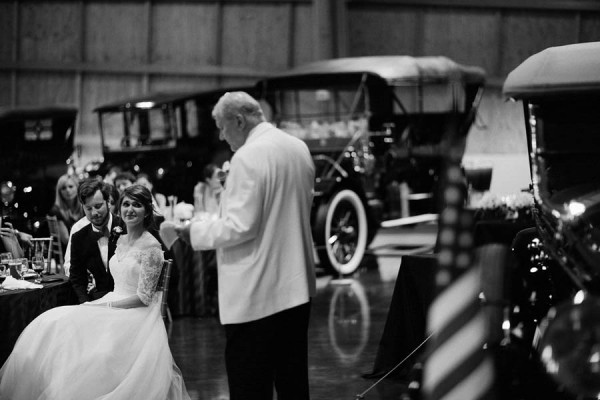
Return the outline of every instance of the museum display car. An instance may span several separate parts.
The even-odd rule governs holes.
[[[349,275],[358,269],[368,246],[380,226],[389,227],[437,220],[436,188],[442,160],[440,140],[457,116],[459,129],[466,133],[473,123],[485,81],[485,72],[479,67],[461,65],[445,57],[373,56],[332,59],[310,63],[259,81],[257,89],[262,100],[269,105],[267,114],[279,128],[305,141],[310,150],[317,168],[312,219],[313,237],[321,265],[336,274]]]
[[[530,57],[509,74],[502,89],[507,97],[522,102],[530,160],[532,183],[535,202],[534,210],[535,228],[520,232],[513,245],[516,262],[508,272],[511,284],[506,300],[505,338],[498,351],[498,377],[504,398],[523,399],[597,399],[600,395],[600,242],[600,126],[598,115],[600,100],[600,43],[582,43],[550,48]]]
[[[231,157],[232,153],[227,143],[219,140],[219,132],[211,115],[212,109],[224,92],[234,90],[243,90],[252,93],[253,87],[238,87],[210,90],[202,90],[190,92],[174,92],[156,93],[104,104],[94,110],[98,116],[102,149],[102,159],[92,162],[86,166],[86,172],[90,175],[106,175],[113,166],[136,173],[144,172],[148,174],[158,192],[168,196],[176,196],[178,200],[193,204],[193,188],[199,182],[204,180],[202,170],[209,162],[220,166]]]

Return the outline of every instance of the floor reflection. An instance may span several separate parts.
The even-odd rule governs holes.
[[[351,364],[357,361],[362,354],[369,338],[370,318],[369,301],[364,287],[360,281],[355,279],[344,279],[340,280],[333,280],[329,283],[336,287],[331,297],[329,310],[328,327],[330,343],[342,363]]]
[[[371,372],[386,318],[400,264],[401,253],[391,255],[388,247],[385,254],[368,257],[362,270],[350,280],[336,280],[329,276],[319,276],[317,284],[317,294],[313,301],[309,331],[309,358],[311,399],[358,399],[357,394],[368,400],[402,399],[407,390],[403,382],[386,379],[370,388],[377,381],[364,379],[361,375]],[[189,392],[193,399],[228,399],[227,381],[224,364],[224,333],[217,319],[179,318],[174,321],[170,342],[175,359],[181,369]],[[429,228],[424,231],[407,230],[406,237],[417,245],[431,243],[435,235],[435,230]],[[379,237],[375,244],[402,243],[404,238],[395,233]]]
[[[383,330],[392,293],[394,281],[382,281],[378,268],[363,271],[353,280],[338,281],[327,277],[319,277],[319,288],[313,303],[309,333],[309,357],[311,392],[311,399],[354,399],[370,387],[376,381],[363,379],[362,374],[371,372],[378,344]],[[181,318],[174,321],[170,342],[175,359],[182,371],[189,392],[193,399],[228,399],[227,381],[223,357],[224,349],[224,334],[221,326],[215,318]],[[384,381],[366,394],[364,399],[398,399],[405,389],[401,382]]]

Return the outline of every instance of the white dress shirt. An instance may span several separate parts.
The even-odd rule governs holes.
[[[308,149],[304,142],[276,128],[264,121],[251,131],[246,142],[233,156],[225,190],[221,196],[219,217],[213,220],[192,222],[190,229],[190,239],[194,250],[217,249],[218,279],[220,318],[223,324],[241,323],[256,320],[305,303],[315,294],[315,279],[310,218],[314,180],[314,165]]]

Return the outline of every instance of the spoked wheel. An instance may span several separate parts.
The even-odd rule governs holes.
[[[317,243],[317,249],[321,265],[330,272],[345,275],[353,274],[359,267],[366,250],[368,233],[367,217],[364,206],[359,196],[353,190],[341,190],[334,195],[328,203],[320,206],[317,215],[315,238]]]

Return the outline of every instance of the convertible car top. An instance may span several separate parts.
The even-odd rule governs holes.
[[[295,85],[304,80],[308,82],[321,78],[334,79],[340,75],[356,75],[358,80],[363,74],[367,74],[373,79],[385,81],[388,85],[417,84],[425,82],[439,82],[458,81],[483,84],[485,80],[485,73],[483,69],[478,67],[461,65],[445,57],[379,56],[368,56],[364,57],[341,58],[319,61],[303,65],[292,69],[268,79],[270,85],[278,86],[278,84]],[[292,83],[293,77],[298,79]]]
[[[503,88],[504,94],[515,99],[570,94],[584,94],[588,92],[597,92],[600,88],[600,42],[591,42],[555,47],[551,47],[530,57],[508,75]]]

